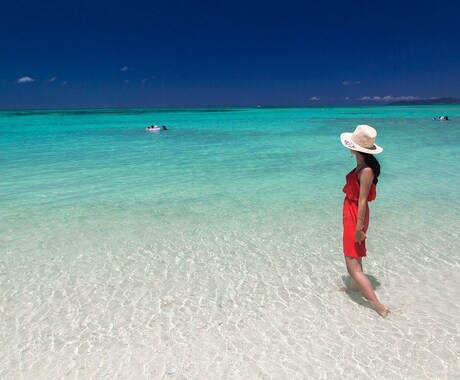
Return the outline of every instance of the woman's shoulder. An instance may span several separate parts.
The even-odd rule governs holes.
[[[358,180],[361,182],[366,179],[371,181],[372,182],[374,178],[374,174],[372,168],[368,166],[366,166],[362,169],[361,169],[358,175]]]
[[[369,173],[373,175],[373,171],[371,167],[369,166],[365,166],[361,171],[361,173]]]

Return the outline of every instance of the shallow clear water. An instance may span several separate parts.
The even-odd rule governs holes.
[[[433,107],[387,107],[280,109],[209,109],[33,111],[0,111],[0,339],[0,377],[5,378],[274,378],[458,378],[460,371],[459,231],[460,223],[458,158],[460,151],[460,106]],[[386,149],[379,157],[382,168],[376,201],[371,204],[371,224],[368,236],[369,255],[364,264],[381,300],[393,311],[385,321],[367,307],[358,296],[337,292],[345,277],[341,245],[341,207],[344,176],[356,163],[339,141],[339,135],[361,123],[372,124],[379,132],[377,143]],[[152,124],[167,124],[170,130],[148,134],[143,128]],[[430,118],[447,113],[450,122],[434,122]]]

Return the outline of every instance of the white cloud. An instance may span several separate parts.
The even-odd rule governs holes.
[[[345,80],[340,83],[344,86],[357,85],[361,84],[361,82],[359,81]]]
[[[155,80],[156,78],[156,76],[152,76],[152,77],[142,79],[141,83],[142,81],[142,85],[143,84],[147,83],[148,81]]]
[[[57,80],[57,76],[55,76],[51,78],[50,77],[49,82],[51,82],[51,83],[56,81]]]
[[[356,99],[358,100],[367,101],[374,101],[378,102],[383,101],[381,102],[396,101],[408,101],[420,99],[420,97],[416,96],[394,96],[389,95],[385,96],[364,96],[360,98]]]
[[[368,96],[364,96],[360,98],[358,98],[358,100],[369,101],[380,101],[381,99],[381,97],[376,96],[372,97]]]
[[[121,72],[125,72],[129,70],[128,66],[123,66],[120,70]]]
[[[395,99],[396,100],[409,100],[407,101],[413,100],[417,100],[421,98],[417,96],[402,96]]]
[[[321,99],[315,96],[312,97],[308,99],[311,101],[318,101]]]
[[[67,85],[67,81],[64,81],[60,84],[63,86]]]
[[[25,76],[17,79],[17,83],[23,83],[34,82],[34,79],[28,76]]]

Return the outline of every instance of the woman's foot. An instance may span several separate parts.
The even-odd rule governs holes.
[[[388,317],[387,316],[390,311],[389,307],[386,306],[377,301],[370,301],[371,304],[374,309],[378,314],[384,318]]]

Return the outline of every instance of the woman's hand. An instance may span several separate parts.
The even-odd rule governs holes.
[[[357,244],[362,244],[366,238],[366,236],[365,232],[361,229],[357,229],[355,232],[355,241],[359,243]]]

